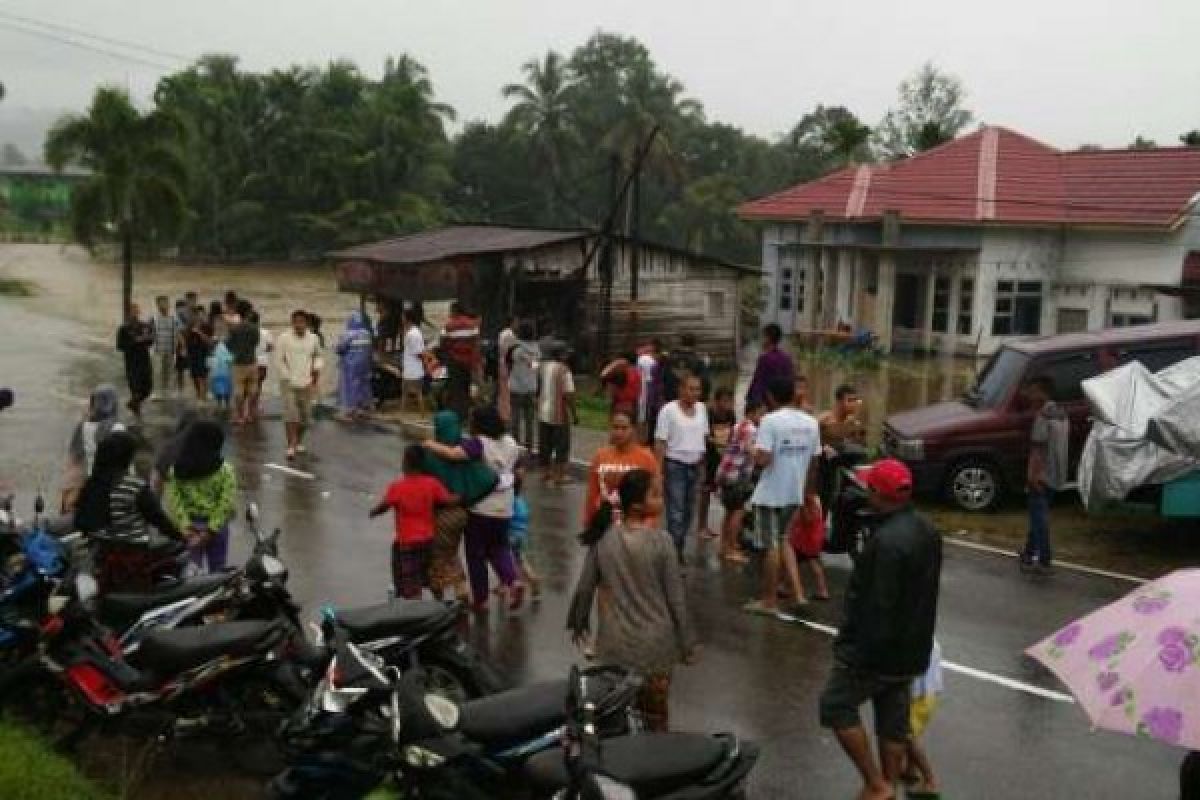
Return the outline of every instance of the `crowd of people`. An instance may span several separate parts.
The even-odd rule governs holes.
[[[822,558],[840,471],[865,456],[866,421],[856,389],[839,386],[832,409],[815,415],[805,381],[780,346],[780,329],[770,324],[739,416],[732,387],[713,387],[709,361],[686,333],[671,351],[658,339],[603,366],[598,377],[609,398],[609,442],[592,456],[588,469],[580,541],[586,552],[569,609],[567,627],[589,657],[635,669],[646,677],[639,704],[650,729],[666,729],[673,668],[699,656],[685,592],[689,547],[713,547],[727,569],[754,563],[758,582],[743,606],[747,613],[794,621],[809,602],[830,600]],[[543,487],[567,485],[578,384],[563,342],[535,341],[532,327],[513,319],[496,338],[494,395],[481,397],[484,365],[479,320],[455,305],[440,338],[438,356],[446,371],[431,438],[403,450],[403,473],[388,485],[370,515],[394,514],[391,579],[397,596],[457,599],[483,614],[496,595],[511,610],[539,591],[539,579],[529,557],[530,510],[522,489],[538,467]],[[902,463],[884,459],[859,474],[875,516],[845,595],[845,620],[835,641],[835,665],[819,704],[820,721],[832,730],[863,778],[862,799],[889,799],[902,776],[912,780],[909,797],[936,794],[938,779],[911,731],[926,724],[941,684],[934,634],[941,554],[940,537],[911,506],[912,478]],[[135,542],[157,533],[186,544],[198,570],[224,567],[236,476],[222,458],[223,429],[207,416],[185,419],[160,453],[151,483],[131,476],[134,441],[119,419],[115,389],[100,387],[70,445],[77,494],[68,500],[82,528]],[[231,294],[207,313],[186,296],[171,315],[165,298],[159,298],[157,317],[143,323],[134,306],[119,335],[135,415],[153,388],[151,352],[157,353],[164,386],[190,372],[198,398],[211,394],[237,425],[255,421],[267,369],[278,372],[290,458],[301,452],[323,361],[323,345],[310,314],[296,311],[287,330],[274,337],[262,329],[252,304]],[[400,402],[423,410],[432,372],[419,309],[404,309],[398,322],[381,314],[378,331],[356,311],[337,341],[339,407],[352,417],[372,403],[371,370],[379,355],[400,352]],[[858,712],[866,701],[875,704],[879,757],[873,755]],[[139,566],[126,554],[109,566],[110,580],[123,580]],[[724,512],[717,526],[709,523],[713,495]]]

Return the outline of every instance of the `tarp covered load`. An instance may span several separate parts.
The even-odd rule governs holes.
[[[1137,487],[1167,482],[1200,467],[1200,356],[1180,362],[1157,373],[1152,373],[1139,362],[1133,362],[1083,382],[1082,387],[1091,405],[1094,422],[1081,457],[1078,474],[1081,497],[1086,507],[1121,501]]]

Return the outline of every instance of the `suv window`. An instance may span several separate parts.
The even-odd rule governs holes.
[[[1193,339],[1173,339],[1150,342],[1143,342],[1115,347],[1118,364],[1125,364],[1134,361],[1140,361],[1150,372],[1156,372],[1181,361],[1199,354]]]
[[[964,401],[968,403],[982,408],[994,408],[1011,395],[1012,390],[1021,380],[1029,359],[1028,355],[1005,346],[993,356],[984,369],[974,387],[968,391]]]
[[[1089,350],[1048,356],[1035,364],[1028,377],[1047,375],[1053,380],[1055,388],[1054,400],[1058,402],[1077,402],[1085,399],[1081,383],[1105,371],[1103,367],[1097,351]]]

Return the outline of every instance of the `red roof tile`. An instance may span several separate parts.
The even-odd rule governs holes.
[[[824,177],[741,205],[737,211],[744,218],[762,220],[798,220],[817,210],[832,219],[877,219],[887,211],[898,211],[904,220],[934,223],[994,222],[999,223],[1124,225],[1168,228],[1178,222],[1200,190],[1200,148],[1162,148],[1154,150],[1112,150],[1063,152],[1005,128],[989,127],[903,161],[844,169]]]

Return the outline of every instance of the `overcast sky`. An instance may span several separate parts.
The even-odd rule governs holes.
[[[816,2],[809,0],[425,0],[54,0],[0,0],[0,78],[9,90],[0,124],[22,109],[82,108],[98,83],[127,84],[146,99],[163,70],[18,32],[6,12],[143,45],[187,59],[208,52],[235,53],[247,68],[262,69],[298,62],[322,63],[335,58],[352,58],[369,74],[378,74],[386,55],[407,52],[429,67],[439,98],[456,108],[461,119],[497,119],[505,109],[498,87],[519,77],[519,65],[551,48],[568,52],[598,29],[635,36],[647,45],[660,67],[680,79],[710,117],[769,137],[784,131],[816,103],[844,104],[873,125],[893,100],[897,83],[926,59],[961,77],[970,92],[969,105],[980,121],[1009,126],[1064,148],[1090,142],[1123,147],[1139,133],[1172,145],[1180,132],[1200,127],[1200,0],[1011,0],[1001,3],[943,0]],[[167,56],[142,54],[151,60],[173,63]]]

